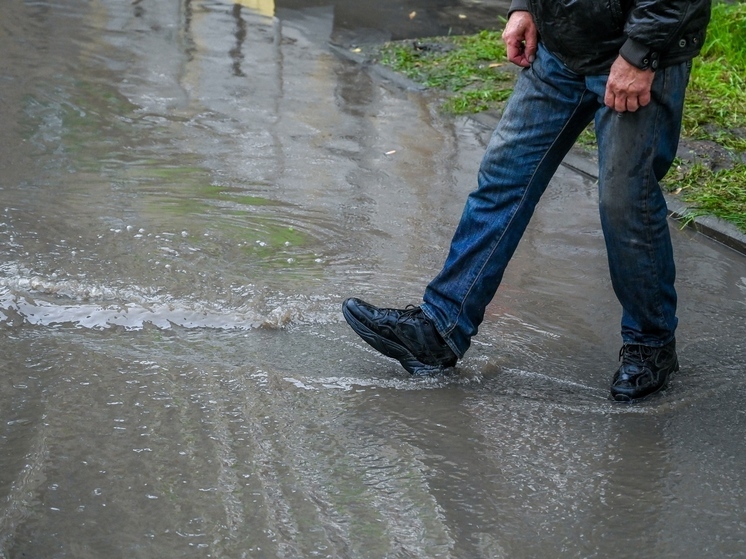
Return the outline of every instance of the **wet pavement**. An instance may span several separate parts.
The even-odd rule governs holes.
[[[353,10],[354,4],[193,1],[5,2],[0,20],[0,241],[4,249],[0,278],[0,557],[350,557],[527,557],[746,557],[746,411],[742,407],[746,356],[746,258],[672,222],[678,269],[681,371],[663,395],[635,407],[611,404],[607,384],[617,364],[619,310],[608,279],[593,179],[561,167],[535,216],[471,350],[450,378],[415,379],[359,341],[342,320],[339,304],[348,295],[396,306],[419,302],[424,285],[439,270],[490,132],[473,120],[443,118],[427,97],[388,84],[330,51],[327,43],[351,44],[387,34],[399,39],[431,3],[382,3],[379,9]],[[442,2],[426,18],[438,33],[484,11],[486,3]]]

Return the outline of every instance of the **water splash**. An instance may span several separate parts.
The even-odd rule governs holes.
[[[325,323],[339,320],[323,307],[328,305],[317,297],[313,298],[301,295],[263,303],[250,299],[238,307],[221,306],[217,303],[208,303],[171,297],[156,290],[132,286],[120,288],[66,279],[51,279],[15,273],[10,277],[0,278],[0,322],[10,325],[29,324],[39,326],[69,325],[80,328],[99,330],[121,327],[127,330],[141,330],[147,325],[166,330],[175,326],[189,329],[202,328],[225,330],[250,330],[259,328],[280,329],[292,324]]]

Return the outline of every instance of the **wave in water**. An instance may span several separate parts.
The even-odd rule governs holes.
[[[164,329],[176,326],[187,328],[207,328],[227,330],[249,330],[259,328],[280,329],[292,324],[323,323],[337,322],[338,318],[329,310],[330,302],[329,298],[299,295],[270,304],[263,302],[264,308],[258,308],[249,302],[237,308],[224,308],[195,301],[175,299],[151,290],[134,287],[121,289],[70,280],[53,280],[37,277],[16,277],[0,278],[0,322],[10,325],[29,324],[39,326],[69,325],[89,329],[104,329],[119,327],[129,330],[139,330],[149,325]]]

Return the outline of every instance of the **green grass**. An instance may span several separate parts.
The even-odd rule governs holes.
[[[707,37],[700,56],[693,61],[692,73],[687,94],[683,130],[685,137],[715,141],[724,147],[739,151],[746,151],[746,38],[746,3],[733,3],[714,3],[712,11],[712,18],[708,28]]]
[[[379,54],[381,63],[428,87],[445,91],[448,95],[442,107],[445,112],[456,114],[468,114],[500,107],[512,91],[516,75],[508,65],[505,48],[499,32],[486,30],[474,35],[431,38],[421,42],[397,42],[384,44]]]
[[[690,203],[690,208],[683,217],[686,224],[697,217],[705,215],[714,215],[737,226],[742,230],[746,232],[746,164],[742,163],[735,164],[732,168],[714,171],[699,163],[690,167],[679,176],[672,179],[669,184],[676,189],[675,192],[681,193],[686,201]]]
[[[700,57],[693,61],[692,73],[686,99],[682,132],[684,138],[711,142],[734,154],[734,165],[716,172],[699,163],[684,165],[683,172],[670,174],[664,182],[668,189],[679,194],[691,209],[686,217],[690,220],[701,215],[713,215],[732,223],[746,232],[746,165],[737,158],[746,152],[746,36],[746,4],[718,2],[713,4],[712,17]]]
[[[723,170],[713,171],[701,163],[679,162],[676,172],[670,174],[663,183],[667,189],[678,194],[691,209],[688,219],[707,214],[722,218],[746,231],[746,169],[742,161],[746,146],[746,2],[716,2],[701,55],[694,59],[685,104],[682,138],[714,144],[726,153],[732,153],[733,164]],[[379,62],[405,75],[428,88],[439,90],[446,94],[441,109],[448,114],[471,114],[487,110],[500,110],[512,90],[517,72],[510,70],[500,31],[484,31],[469,36],[431,38],[416,42],[408,41],[384,44],[378,53]],[[579,138],[579,144],[588,147],[596,146],[593,132],[590,126]]]

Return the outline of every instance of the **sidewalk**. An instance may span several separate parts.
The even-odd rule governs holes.
[[[693,228],[702,234],[746,256],[746,234],[740,231],[737,227],[714,216],[701,216],[690,221],[684,226]],[[425,91],[424,87],[402,75],[369,59],[364,55],[353,51],[343,46],[330,44],[330,50],[342,58],[357,63],[379,78],[400,88],[411,91]],[[598,180],[597,162],[591,153],[576,147],[567,155],[562,164],[567,168],[595,180]],[[688,207],[677,197],[666,193],[666,198],[670,217],[683,224],[687,219]],[[499,115],[491,112],[485,112],[472,115],[468,118],[490,130],[494,129],[499,119]]]

